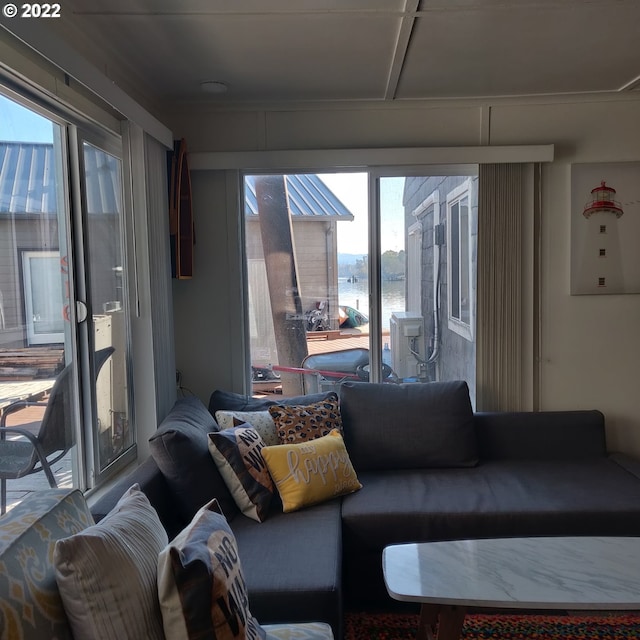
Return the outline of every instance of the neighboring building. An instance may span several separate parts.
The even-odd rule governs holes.
[[[477,223],[477,176],[433,176],[429,177],[406,177],[403,200],[405,210],[407,265],[407,311],[422,315],[424,321],[427,380],[466,380],[473,399],[475,395],[476,374],[475,353]]]
[[[337,222],[353,220],[353,215],[317,175],[311,174],[285,175],[294,247],[304,248],[296,256],[297,277],[304,312],[309,312],[319,303],[324,303],[330,329],[339,328],[338,308]],[[265,265],[262,244],[254,176],[247,176],[245,183],[246,248],[249,291],[251,351],[253,366],[263,366],[278,363]]]
[[[59,250],[67,245],[66,230],[58,226],[60,220],[56,190],[56,174],[54,145],[46,143],[28,143],[0,141],[0,294],[3,322],[0,335],[0,347],[20,348],[37,345],[60,344],[64,342],[65,320],[69,319],[65,307],[67,301],[64,289],[65,276],[68,263],[66,250]],[[113,182],[113,167],[100,165],[107,156],[88,145],[84,152],[88,188],[85,194],[88,223],[95,238],[117,237],[113,231],[120,226],[121,186]],[[91,274],[95,316],[116,310],[121,307],[113,301],[122,301],[122,261],[120,248],[106,242],[96,242],[92,247],[91,260],[94,267]]]

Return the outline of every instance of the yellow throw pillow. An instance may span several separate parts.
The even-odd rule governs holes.
[[[285,444],[264,447],[261,451],[270,474],[280,494],[284,512],[289,512],[339,496],[354,492],[362,488],[354,470],[344,444],[343,438],[338,430],[334,429],[328,435],[306,442],[295,444]]]

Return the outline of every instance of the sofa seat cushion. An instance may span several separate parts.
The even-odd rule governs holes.
[[[364,487],[360,491],[343,498],[343,520],[346,545],[380,551],[388,544],[406,542],[491,537],[554,535],[640,535],[640,481],[612,459],[604,457],[587,461],[495,461],[483,463],[472,469],[434,469],[358,474]]]
[[[241,514],[233,520],[232,527],[237,543],[248,588],[251,611],[262,624],[274,623],[319,621],[331,624],[335,635],[339,637],[341,614],[341,584],[342,540],[341,536],[340,497],[318,505],[286,514],[276,507],[272,509],[267,519],[261,524]]]
[[[53,556],[56,541],[76,534],[94,524],[89,508],[80,490],[54,489],[31,494],[0,519],[0,639],[27,638],[34,640],[72,640],[71,630],[57,585],[54,568],[50,560]]]
[[[473,467],[478,461],[476,432],[468,387],[465,381],[437,382],[421,384],[378,384],[348,381],[341,384],[340,405],[345,441],[356,471],[414,469],[438,467]]]

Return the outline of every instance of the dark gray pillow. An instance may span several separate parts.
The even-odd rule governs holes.
[[[256,398],[227,391],[215,390],[210,397],[209,406],[209,412],[214,417],[217,410],[232,411],[263,411],[268,410],[268,407],[278,404],[291,405],[305,405],[321,401],[336,396],[335,392],[329,392],[290,397],[275,396],[276,399],[266,398]]]
[[[212,499],[216,497],[226,517],[231,520],[239,510],[215,464],[208,449],[208,433],[218,431],[218,427],[214,419],[200,399],[196,397],[180,398],[149,441],[151,453],[156,463],[176,497],[176,504],[180,511],[183,519],[188,522],[192,519],[197,510]]]
[[[341,411],[345,443],[356,472],[367,470],[389,470],[437,467],[473,467],[478,461],[477,444],[473,413],[466,382],[460,381],[417,384],[380,384],[347,381],[341,385]]]

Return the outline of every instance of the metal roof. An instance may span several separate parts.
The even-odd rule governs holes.
[[[55,183],[55,157],[53,145],[46,143],[28,143],[0,141],[0,213],[55,214],[57,210]],[[353,215],[316,174],[285,175],[291,215],[295,218],[353,220]],[[87,197],[89,213],[114,213],[120,209],[121,189],[117,177],[116,159],[88,144],[83,151],[87,174],[90,178],[87,182]],[[255,176],[246,176],[245,181],[245,211],[248,216],[258,216],[258,208],[255,190]]]
[[[353,215],[321,179],[317,174],[294,174],[285,176],[290,212],[292,218],[325,218],[329,217],[341,220],[353,220]],[[250,217],[258,215],[258,204],[255,189],[255,176],[246,176],[245,181],[245,214]]]
[[[55,170],[53,145],[49,144],[6,142],[0,142],[0,213],[55,213],[57,209],[55,186]]]
[[[32,143],[0,141],[0,214],[57,214],[56,173],[56,157],[53,144],[47,143]],[[89,144],[85,144],[83,148],[85,171],[87,176],[86,189],[87,208],[89,214],[112,214],[121,211],[121,189],[118,162],[116,158]]]

